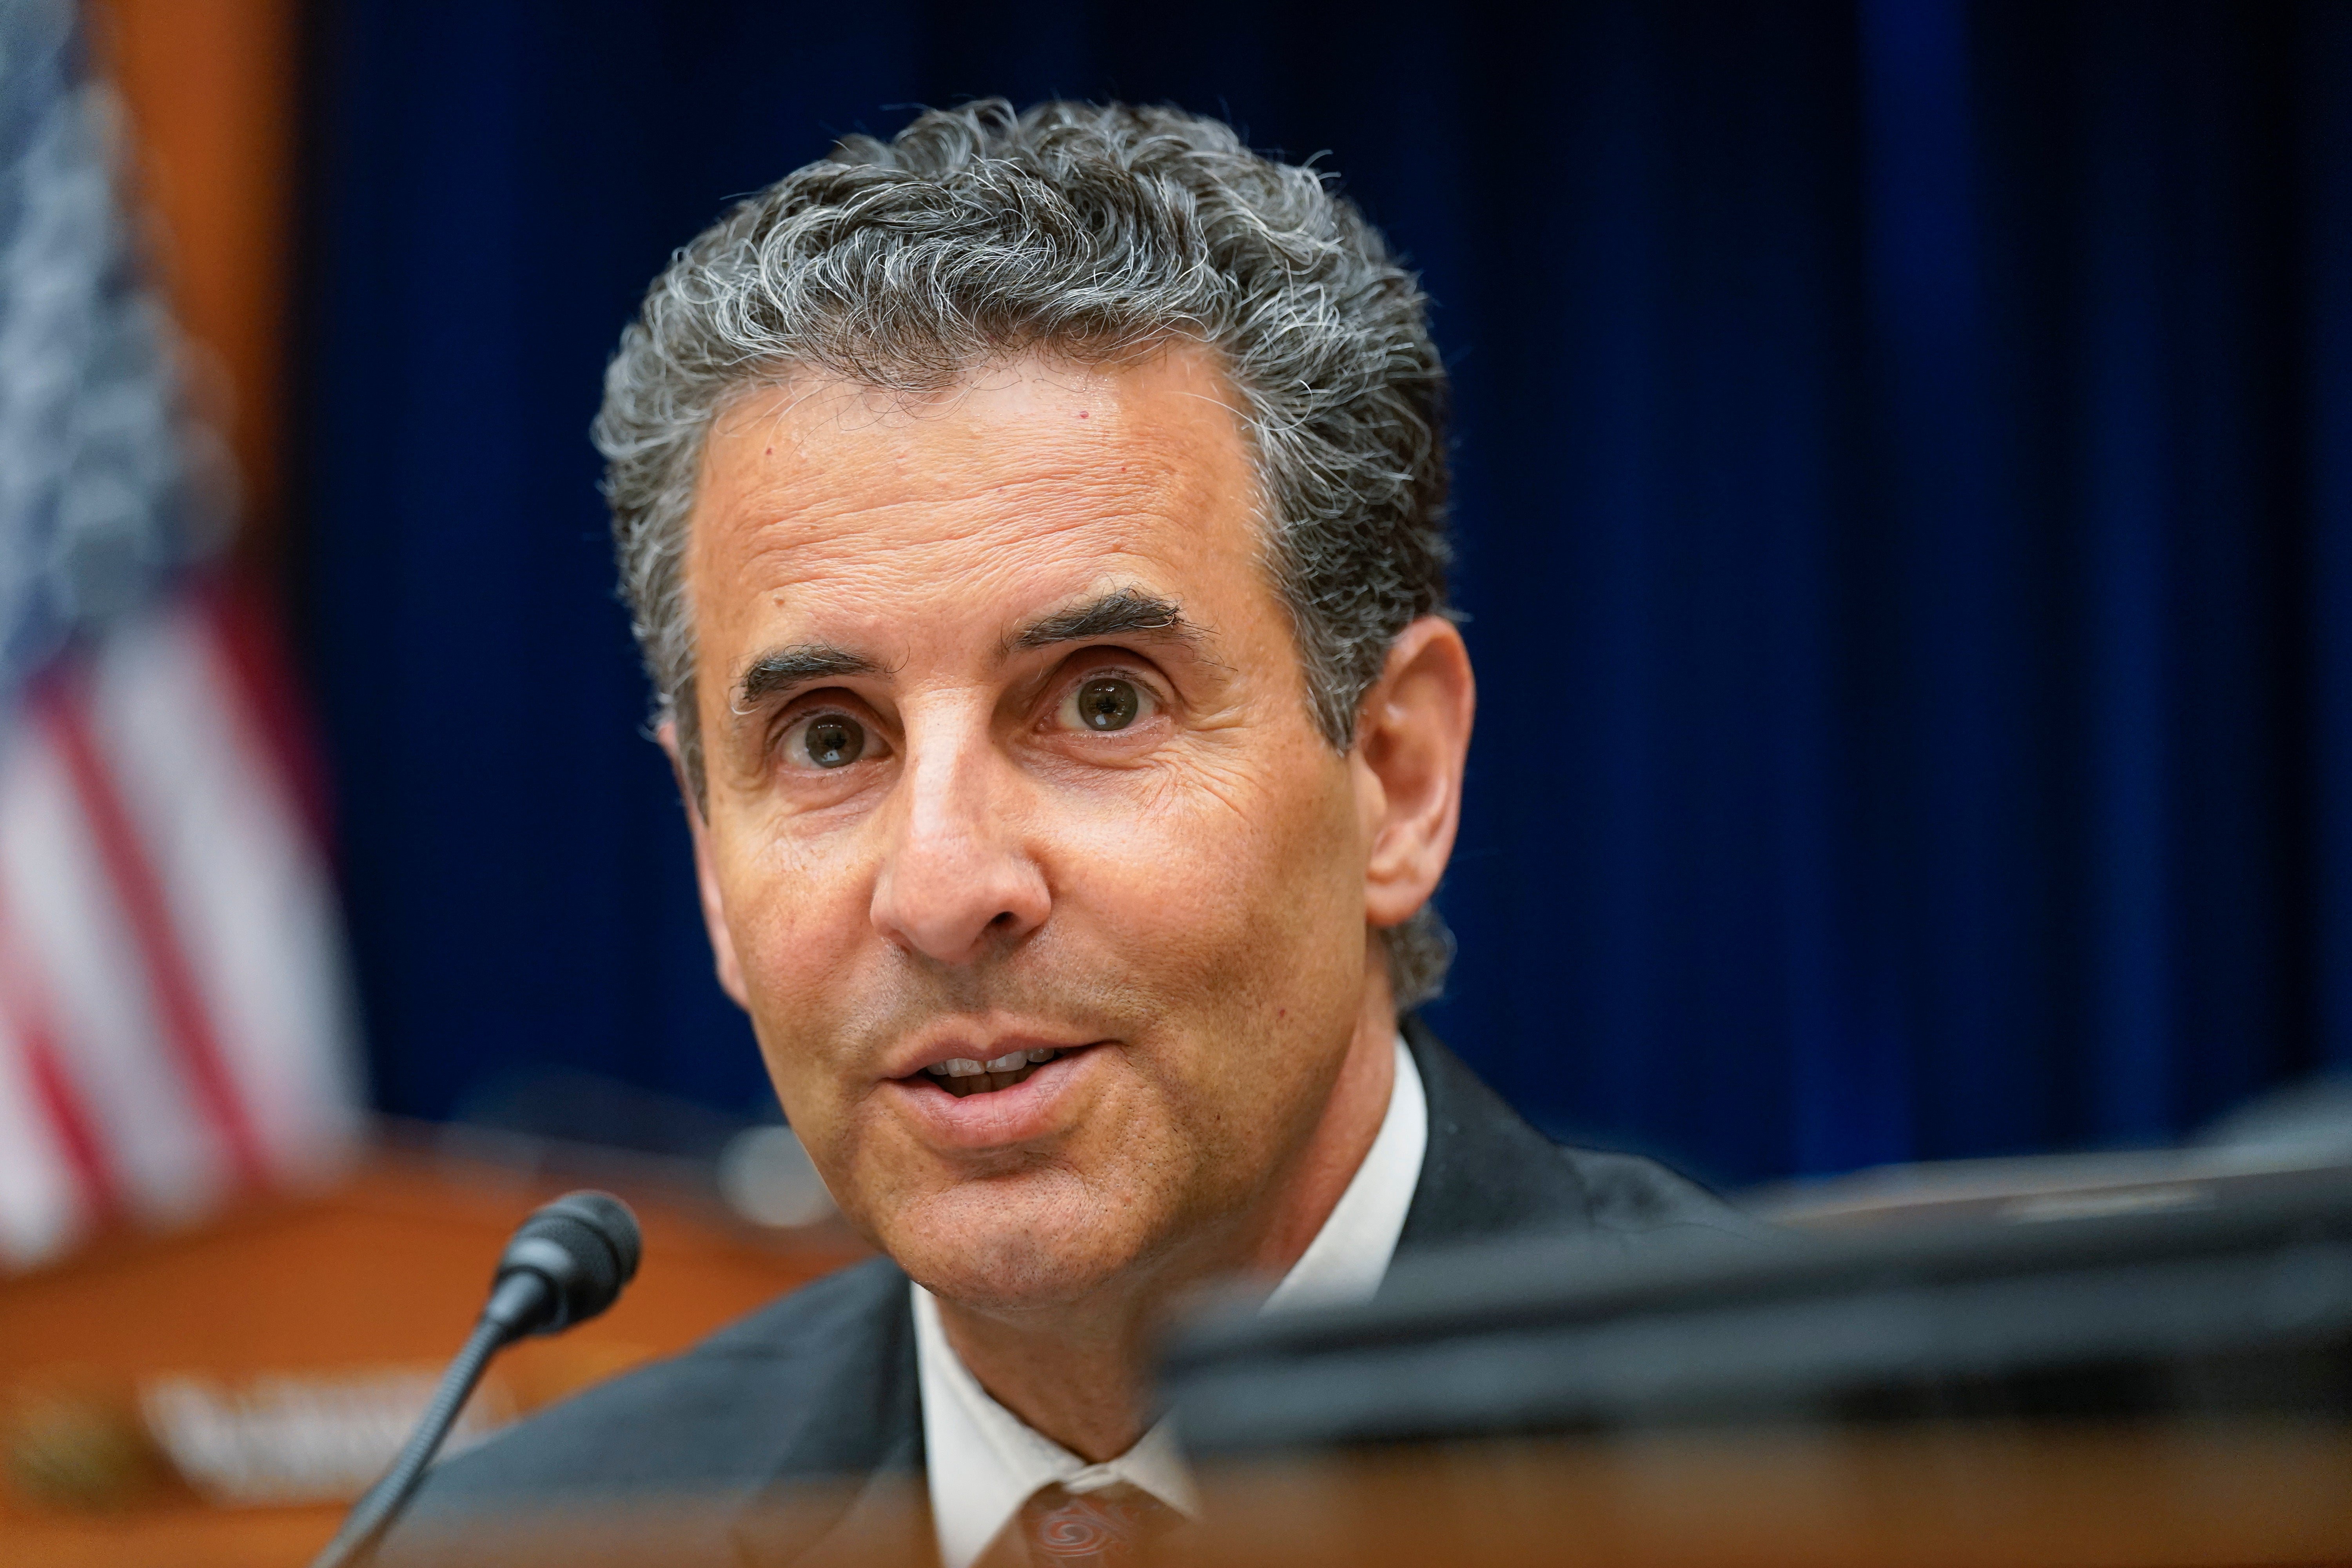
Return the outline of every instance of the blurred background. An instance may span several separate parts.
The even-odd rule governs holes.
[[[1440,900],[1463,950],[1437,1028],[1528,1111],[1557,1131],[1640,1144],[1728,1184],[1890,1161],[2166,1141],[2267,1086],[2352,1060],[2352,14],[2331,5],[1561,5],[1546,7],[475,5],[326,5],[306,33],[295,409],[280,572],[326,748],[377,1106],[441,1119],[549,1068],[583,1070],[739,1112],[765,1100],[745,1025],[712,985],[668,769],[637,732],[646,700],[611,577],[586,426],[616,331],[672,247],[845,132],[893,132],[917,105],[990,93],[1162,99],[1230,117],[1258,145],[1326,165],[1423,272],[1458,391],[1459,592],[1484,695],[1463,843]]]
[[[893,132],[918,106],[983,95],[1164,100],[1230,118],[1255,145],[1326,167],[1422,272],[1457,392],[1458,594],[1483,691],[1463,840],[1439,901],[1462,942],[1439,1033],[1550,1131],[1657,1154],[1725,1188],[1990,1182],[2053,1154],[2110,1162],[2329,1103],[2352,1049],[2352,16],[2338,4],[1998,3],[1028,5],[189,0],[4,0],[0,23],[0,1328],[47,1414],[19,1421],[22,1495],[94,1499],[146,1464],[193,1349],[121,1363],[120,1308],[228,1235],[320,1302],[322,1258],[417,1247],[431,1291],[366,1307],[424,1363],[458,1331],[490,1253],[533,1184],[582,1170],[675,1200],[671,1234],[717,1271],[541,1391],[668,1344],[848,1252],[781,1129],[744,1022],[713,984],[677,802],[618,603],[587,429],[614,339],[673,247],[847,132]],[[211,1384],[213,1445],[280,1441],[342,1383],[305,1394]],[[360,1330],[297,1351],[256,1326],[236,1368],[344,1365]]]

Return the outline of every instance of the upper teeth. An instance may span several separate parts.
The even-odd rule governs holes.
[[[929,1065],[924,1070],[933,1076],[949,1077],[962,1077],[1013,1071],[1026,1065],[1040,1064],[1053,1059],[1058,1053],[1058,1048],[1035,1048],[1013,1051],[984,1062],[972,1058],[950,1058]]]

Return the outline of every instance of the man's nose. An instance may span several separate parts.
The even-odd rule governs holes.
[[[1012,807],[1017,789],[1008,765],[983,735],[934,733],[909,737],[887,844],[875,886],[871,915],[876,930],[904,950],[945,963],[964,963],[1023,937],[1044,922],[1051,903],[1045,874],[1028,851]]]

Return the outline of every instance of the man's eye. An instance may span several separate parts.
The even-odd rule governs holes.
[[[796,748],[803,752],[808,763],[820,769],[838,769],[856,761],[865,752],[867,735],[862,723],[841,714],[822,714],[808,720],[801,726]]]
[[[1114,677],[1099,677],[1082,683],[1065,702],[1065,719],[1074,726],[1102,732],[1125,730],[1150,710],[1152,703],[1149,695],[1132,681]]]

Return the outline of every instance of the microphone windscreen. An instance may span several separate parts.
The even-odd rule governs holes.
[[[521,1226],[501,1257],[497,1278],[500,1279],[521,1268],[545,1278],[554,1293],[544,1318],[534,1326],[538,1333],[552,1332],[602,1313],[637,1270],[642,1238],[635,1216],[620,1200],[602,1192],[583,1191],[568,1194],[539,1209]]]
[[[614,1289],[628,1282],[636,1272],[641,1256],[641,1231],[633,1212],[618,1198],[601,1191],[583,1190],[564,1195],[540,1210],[540,1214],[574,1218],[596,1232],[612,1250],[619,1273]]]

